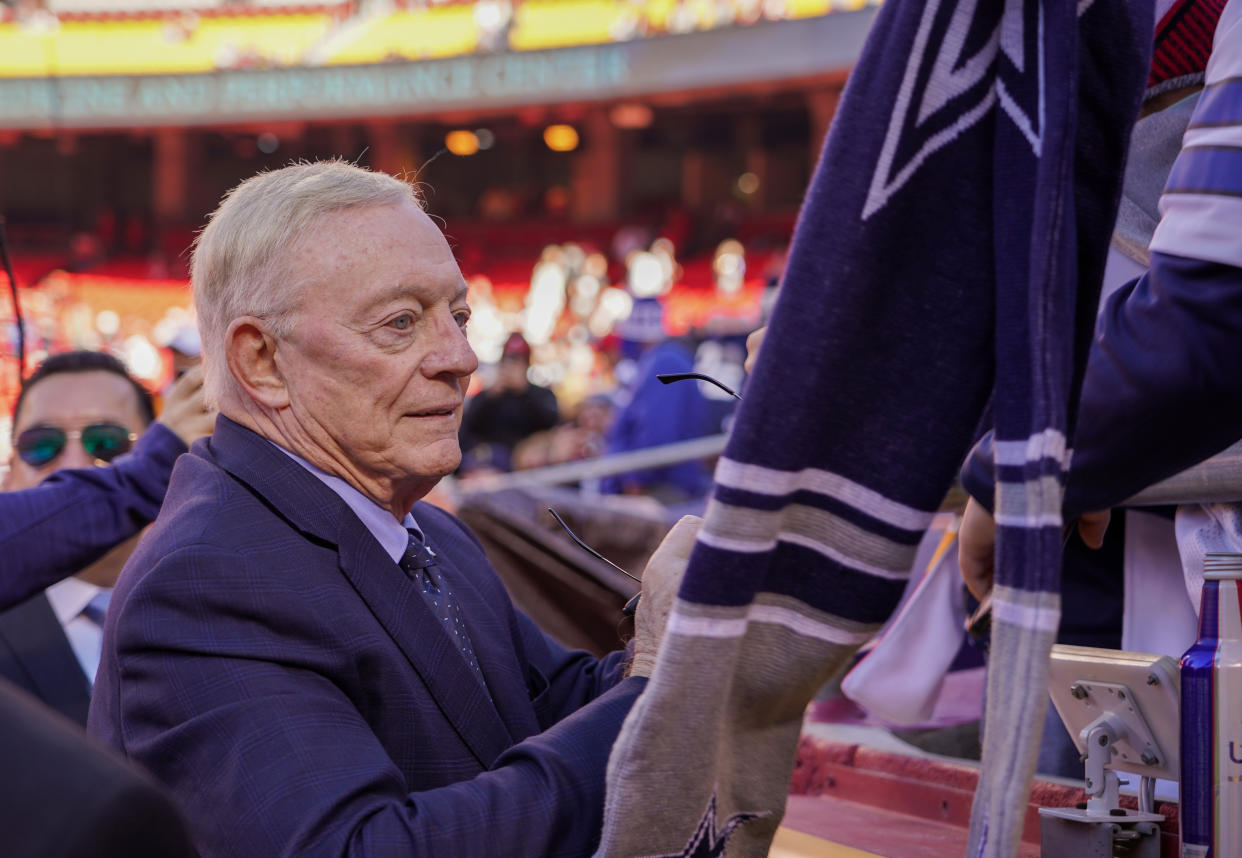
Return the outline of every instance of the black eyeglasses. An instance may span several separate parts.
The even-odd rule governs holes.
[[[554,509],[548,507],[548,511],[571,539],[580,547],[596,558],[637,582],[641,584],[641,580],[605,557],[586,543],[572,531],[566,523]],[[630,617],[635,613],[641,593],[632,597],[623,608],[623,614]]]
[[[19,457],[29,466],[39,468],[47,465],[61,455],[70,439],[79,440],[87,454],[98,461],[109,462],[130,450],[138,436],[127,428],[113,423],[102,422],[89,425],[80,430],[67,431],[55,426],[43,425],[31,427],[18,435],[15,445]]]

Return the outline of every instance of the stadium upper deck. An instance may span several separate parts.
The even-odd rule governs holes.
[[[532,0],[495,0],[402,7],[373,3],[311,3],[282,6],[221,4],[204,0],[187,0],[173,8],[168,0],[53,0],[46,6],[21,5],[6,12],[0,26],[0,77],[32,78],[95,75],[138,75],[204,73],[224,69],[356,64],[455,57],[479,52],[532,51],[624,41],[647,35],[700,31],[772,20],[809,18],[864,6],[869,0]]]

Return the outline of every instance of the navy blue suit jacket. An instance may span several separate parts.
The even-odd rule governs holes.
[[[84,672],[46,595],[41,592],[18,605],[0,613],[0,676],[26,691],[84,728],[86,724],[91,690],[90,680]]]
[[[203,858],[222,856],[577,856],[591,854],[601,827],[606,757],[643,680],[623,678],[620,652],[601,660],[561,648],[515,610],[473,535],[451,515],[421,502],[413,510],[462,609],[487,688],[471,672],[412,582],[335,493],[263,438],[222,417],[211,439],[199,442],[176,465],[162,513],[122,573],[106,621],[104,651],[90,710],[89,732],[154,771],[179,799]]]

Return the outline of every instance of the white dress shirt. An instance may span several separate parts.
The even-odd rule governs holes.
[[[88,681],[93,685],[101,656],[103,628],[95,621],[82,612],[96,595],[109,591],[74,577],[69,577],[46,589],[45,594]]]

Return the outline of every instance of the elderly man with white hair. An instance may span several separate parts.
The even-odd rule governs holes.
[[[121,576],[112,602],[89,722],[90,733],[149,768],[179,798],[201,856],[577,856],[591,853],[600,830],[606,761],[617,732],[650,671],[697,523],[681,521],[647,569],[632,650],[599,659],[563,649],[515,610],[473,535],[456,518],[419,500],[459,464],[458,427],[467,382],[477,363],[466,338],[466,286],[446,242],[407,183],[337,161],[295,165],[251,178],[229,193],[198,240],[191,269],[208,390],[222,413],[211,439],[196,444],[175,468],[161,515]]]

